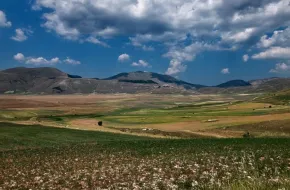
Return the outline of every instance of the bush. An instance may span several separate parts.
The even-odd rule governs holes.
[[[243,138],[250,138],[251,136],[249,132],[248,132],[244,134],[243,133]]]

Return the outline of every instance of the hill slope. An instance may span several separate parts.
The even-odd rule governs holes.
[[[156,73],[147,72],[137,71],[138,72],[125,73],[121,73],[106,79],[104,80],[112,80],[125,81],[129,82],[136,83],[139,81],[141,83],[145,82],[143,83],[151,82],[157,84],[164,85],[169,84],[177,87],[178,86],[185,87],[183,88],[190,89],[196,89],[201,88],[206,86],[196,84],[192,84],[181,80],[179,80],[171,76],[167,75],[160,74]]]
[[[251,86],[251,85],[250,83],[243,80],[233,80],[229,81],[225,83],[223,83],[217,86],[217,87],[222,88],[238,87]]]
[[[84,94],[95,93],[159,93],[163,94],[178,93],[194,94],[197,93],[209,94],[224,93],[254,93],[275,92],[283,90],[290,89],[290,78],[273,78],[254,80],[250,81],[236,80],[229,81],[214,87],[208,87],[201,85],[189,83],[175,78],[171,76],[155,73],[138,71],[129,73],[121,73],[105,79],[91,78],[83,78],[77,75],[71,75],[54,68],[45,67],[41,68],[32,68],[19,67],[0,71],[0,93],[21,93],[44,94],[71,94],[80,93]]]
[[[289,105],[290,103],[290,91],[289,89],[287,90],[283,90],[278,92],[272,93],[270,93],[256,99],[256,101],[268,103],[274,104],[278,104]]]
[[[0,71],[0,93],[22,93],[45,94],[69,94],[82,93],[86,94],[91,93],[193,93],[195,89],[198,85],[194,85],[174,78],[170,76],[155,74],[157,73],[138,72],[126,73],[122,73],[112,77],[102,80],[95,78],[83,78],[77,75],[71,75],[54,68],[42,67],[44,68],[29,68],[19,67]]]

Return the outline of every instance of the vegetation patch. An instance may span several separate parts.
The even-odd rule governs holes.
[[[52,128],[41,126],[24,126],[1,123],[0,132],[0,186],[4,189],[35,189],[113,189],[117,188],[130,189],[221,189],[289,189],[290,185],[290,159],[289,139],[257,139],[253,138],[237,139],[180,139],[162,140],[116,134]]]

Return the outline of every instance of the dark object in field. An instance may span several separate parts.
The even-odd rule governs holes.
[[[255,111],[255,109],[252,110]]]
[[[101,122],[100,120],[98,123],[98,126],[102,126],[103,124],[102,120]]]
[[[272,108],[271,104],[269,107],[270,108]]]
[[[248,132],[244,134],[243,133],[243,138],[250,138],[251,137],[249,132]]]

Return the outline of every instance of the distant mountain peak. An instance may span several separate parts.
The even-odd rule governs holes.
[[[250,83],[243,80],[231,80],[216,86],[216,87],[223,88],[239,87],[251,86],[251,85]]]
[[[169,75],[151,72],[141,71],[129,72],[120,73],[107,79],[87,78],[83,79],[81,76],[68,74],[55,68],[47,67],[33,68],[17,67],[0,71],[0,93],[10,92],[19,93],[50,94],[59,93],[64,94],[85,93],[83,94],[96,93],[159,93],[163,94],[170,93],[187,93],[191,94],[200,93],[239,93],[274,92],[290,88],[290,78],[277,78],[277,77],[247,81],[241,80],[232,80],[213,87],[208,87],[201,85],[189,83],[175,78]]]
[[[106,80],[110,80],[129,81],[136,82],[141,81],[145,82],[146,81],[151,81],[157,84],[161,84],[168,83],[172,85],[181,86],[187,89],[192,89],[204,87],[203,85],[193,84],[180,80],[177,79],[169,75],[161,74],[152,72],[138,71],[134,71],[136,72],[122,73],[118,74],[114,76],[104,79]]]

